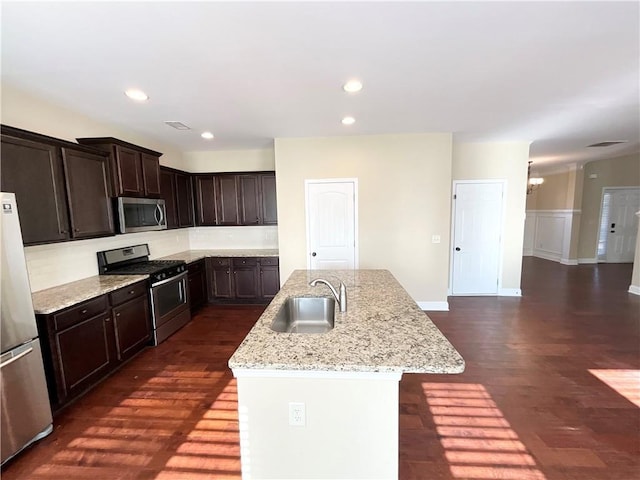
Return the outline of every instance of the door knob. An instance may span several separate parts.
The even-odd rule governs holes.
[[[312,255],[314,257],[317,255],[316,252],[312,252],[311,256]]]
[[[461,251],[460,247],[456,247],[455,250],[457,251]]]

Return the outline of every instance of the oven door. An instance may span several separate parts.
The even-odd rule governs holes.
[[[154,344],[158,344],[190,320],[189,303],[187,283],[187,271],[177,276],[176,276],[151,285],[151,299],[152,315],[154,334]]]

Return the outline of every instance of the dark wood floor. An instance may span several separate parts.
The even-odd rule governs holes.
[[[461,375],[405,375],[400,384],[400,479],[611,480],[640,480],[640,298],[626,293],[631,277],[630,265],[566,266],[538,259],[525,258],[522,298],[450,298],[451,311],[428,314],[466,359],[468,369]],[[157,348],[147,350],[55,419],[55,432],[8,464],[2,473],[2,479],[154,479],[159,480],[240,478],[235,382],[225,363],[262,311],[261,307],[207,307],[185,328]]]

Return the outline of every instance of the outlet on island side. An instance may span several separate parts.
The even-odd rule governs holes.
[[[305,408],[305,403],[289,402],[289,426],[300,426],[304,427],[306,425]]]

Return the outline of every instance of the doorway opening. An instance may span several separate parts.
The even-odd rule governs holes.
[[[638,229],[638,218],[635,214],[640,210],[640,187],[604,187],[602,197],[597,252],[597,261],[603,263],[633,263]]]

